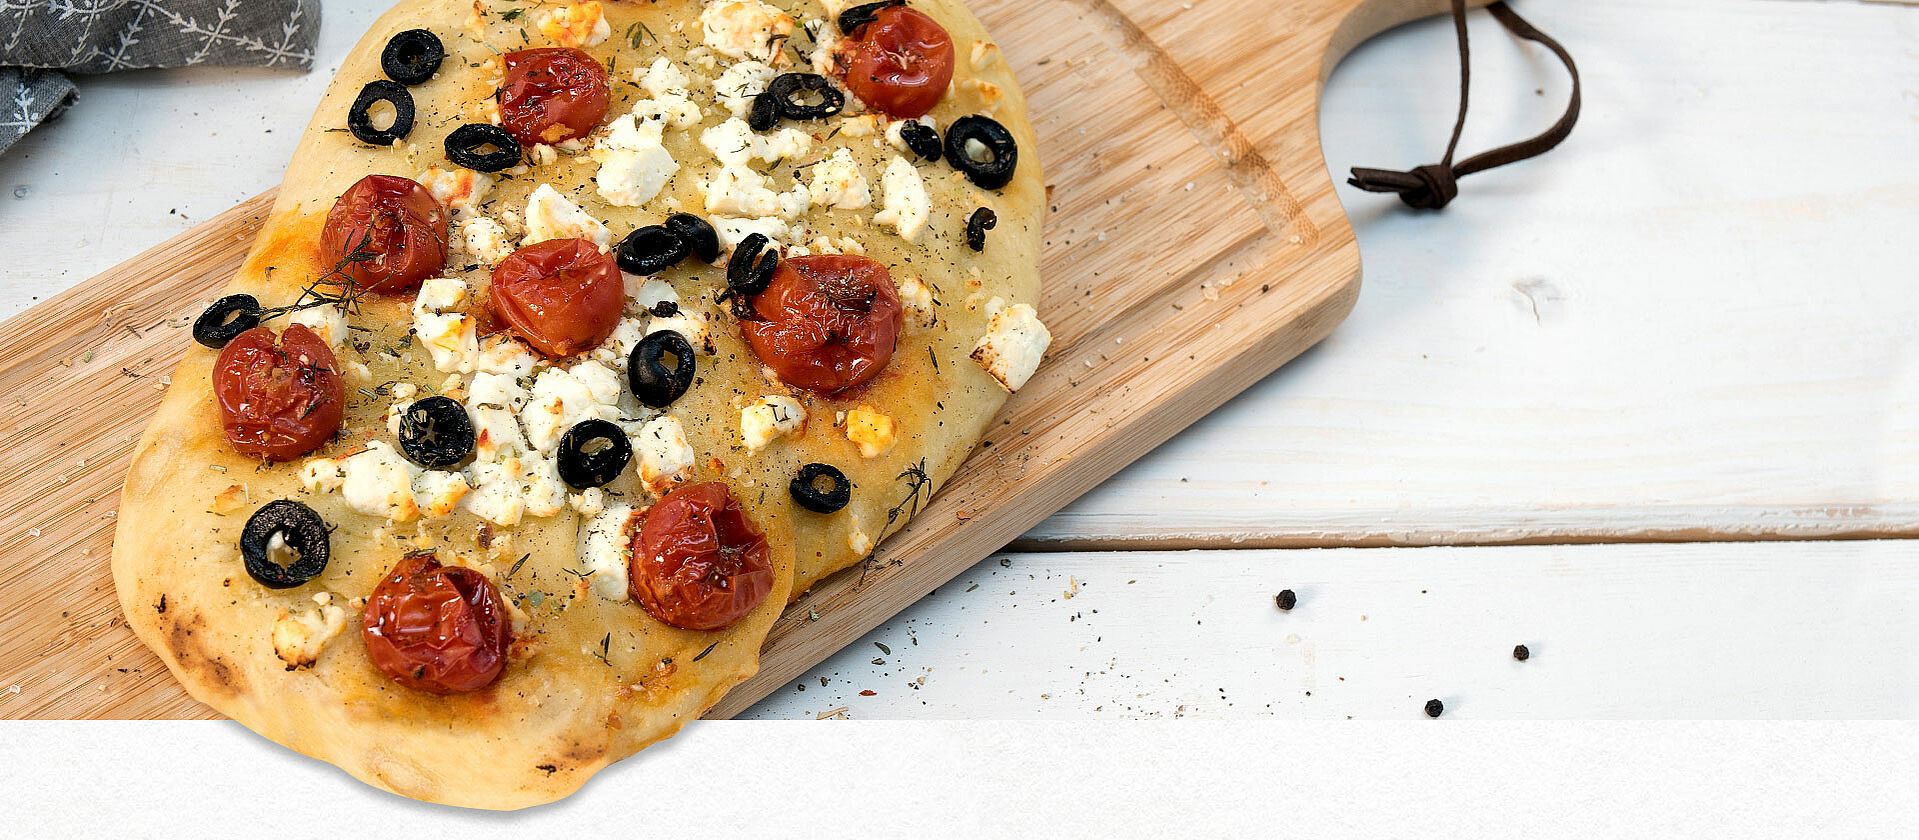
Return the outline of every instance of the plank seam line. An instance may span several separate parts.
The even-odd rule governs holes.
[[[1252,206],[1264,225],[1278,236],[1296,238],[1295,244],[1309,249],[1317,245],[1321,233],[1263,155],[1209,94],[1127,15],[1107,0],[1078,0],[1116,48],[1132,61],[1134,71],[1221,165],[1230,180]]]
[[[1809,532],[1801,533],[1650,529],[1634,533],[1605,535],[1572,533],[1530,535],[1511,539],[1416,539],[1400,540],[1371,536],[1309,538],[1293,537],[1160,537],[1016,539],[996,553],[1048,554],[1086,552],[1141,553],[1163,551],[1205,551],[1422,548],[1486,548],[1540,546],[1722,544],[1777,542],[1919,541],[1919,529],[1865,529]]]

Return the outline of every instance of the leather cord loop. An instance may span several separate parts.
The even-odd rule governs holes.
[[[1581,107],[1580,80],[1574,60],[1563,46],[1515,14],[1504,2],[1495,2],[1486,8],[1513,36],[1543,45],[1561,61],[1573,80],[1567,109],[1551,127],[1535,137],[1480,153],[1454,165],[1453,160],[1466,119],[1470,86],[1470,52],[1465,13],[1465,0],[1452,0],[1451,5],[1460,55],[1461,79],[1458,115],[1444,156],[1440,162],[1402,171],[1354,167],[1348,183],[1368,192],[1396,192],[1404,203],[1416,209],[1441,209],[1458,196],[1457,178],[1534,157],[1553,148],[1569,136],[1575,126]]]

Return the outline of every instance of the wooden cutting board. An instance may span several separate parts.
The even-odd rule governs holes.
[[[827,580],[789,609],[768,640],[760,675],[729,694],[710,715],[733,716],[986,556],[1325,336],[1350,311],[1359,289],[1359,253],[1319,149],[1317,107],[1322,78],[1348,49],[1386,27],[1448,9],[1445,0],[974,0],[1029,94],[1049,186],[1042,312],[1056,339],[1041,371],[1008,405],[982,447],[911,526],[887,541],[868,564]],[[272,201],[267,193],[0,324],[0,664],[0,718],[215,717],[187,695],[123,624],[108,568],[118,495],[130,453],[190,339],[187,327],[238,267]],[[1434,95],[1449,95],[1450,81],[1436,81]]]

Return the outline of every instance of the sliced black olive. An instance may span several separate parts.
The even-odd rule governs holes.
[[[770,131],[777,123],[781,115],[779,101],[769,91],[755,97],[751,102],[747,121],[750,129],[756,132]]]
[[[994,228],[997,223],[996,212],[989,208],[979,207],[968,218],[965,236],[968,247],[975,251],[984,251],[986,232]]]
[[[637,229],[624,238],[615,251],[616,261],[622,271],[638,275],[657,275],[683,260],[689,254],[689,245],[681,235],[671,228],[661,225],[655,225]]]
[[[672,330],[663,330],[646,335],[633,349],[628,360],[629,384],[635,396],[641,403],[654,408],[664,408],[682,396],[692,384],[696,367],[693,349],[681,334]],[[673,357],[669,368],[667,356]]]
[[[665,318],[674,317],[680,314],[680,308],[676,301],[668,300],[662,300],[655,303],[648,311],[655,317]]]
[[[252,295],[236,294],[224,297],[216,301],[196,319],[191,332],[195,341],[211,348],[220,349],[240,334],[260,324],[259,303]]]
[[[383,71],[394,81],[407,85],[417,85],[430,79],[439,68],[446,55],[444,45],[436,35],[426,29],[414,29],[395,34],[382,51],[381,63]]]
[[[825,76],[803,73],[785,73],[773,79],[762,96],[772,97],[777,104],[780,116],[795,120],[821,119],[839,113],[845,104],[845,96]],[[816,95],[819,99],[818,104],[805,101]]]
[[[573,426],[563,437],[557,451],[558,472],[567,485],[580,490],[604,485],[616,478],[631,460],[633,452],[630,442],[618,426],[605,420],[591,419]]]
[[[503,128],[485,123],[464,125],[450,133],[445,141],[445,150],[449,160],[463,167],[482,172],[497,172],[513,167],[520,162],[523,152],[520,143]],[[490,147],[495,151],[484,151]]]
[[[375,80],[365,85],[353,104],[347,116],[348,127],[357,139],[372,145],[390,146],[410,133],[415,117],[415,106],[411,95],[404,86],[388,80]],[[383,101],[390,103],[396,112],[390,127],[383,130],[373,127],[370,111],[374,104]]]
[[[779,260],[777,249],[765,249],[770,241],[764,234],[754,233],[747,236],[735,249],[729,261],[727,271],[727,295],[740,299],[763,292],[769,285],[777,269]]]
[[[464,462],[473,452],[476,442],[476,431],[464,407],[458,402],[446,396],[431,396],[412,403],[402,415],[398,439],[403,453],[412,461],[426,468],[444,468]]]
[[[710,223],[695,215],[684,213],[677,213],[664,220],[664,226],[677,233],[687,244],[692,253],[709,264],[717,261],[720,254],[720,244],[717,233]]]
[[[268,588],[283,589],[298,586],[320,575],[327,565],[330,551],[330,534],[325,522],[308,506],[292,500],[276,500],[260,508],[248,519],[240,538],[240,548],[246,570],[257,581]]]
[[[929,162],[940,160],[942,143],[938,130],[917,121],[907,121],[902,124],[901,134],[910,151],[918,157]]]
[[[964,173],[976,185],[984,189],[998,189],[1010,182],[1016,169],[1018,154],[1017,144],[1012,134],[1003,125],[989,117],[974,115],[958,119],[946,130],[945,153],[954,167]],[[969,151],[969,144],[974,141],[980,142],[986,153],[985,159],[977,159]]]
[[[806,509],[820,513],[834,513],[845,507],[850,501],[852,484],[838,468],[822,463],[810,463],[801,467],[789,486],[790,493],[796,502]],[[827,485],[822,489],[821,483]]]
[[[855,30],[875,20],[879,11],[885,8],[906,5],[904,0],[887,0],[883,2],[868,3],[846,9],[838,16],[837,23],[842,33],[850,37],[854,35]]]

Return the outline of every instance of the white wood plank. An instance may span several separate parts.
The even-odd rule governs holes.
[[[1017,554],[987,560],[750,711],[753,718],[811,718],[840,708],[853,718],[1415,718],[1430,697],[1443,700],[1448,718],[1908,718],[1919,714],[1919,574],[1914,544],[1900,540],[1778,543]],[[1272,596],[1286,587],[1298,593],[1291,613],[1277,611]],[[1530,646],[1530,661],[1512,659],[1515,644]]]
[[[1919,15],[1912,9],[1849,3],[1642,2],[1517,4],[1518,9],[1576,53],[1587,84],[1584,114],[1572,139],[1548,156],[1462,180],[1462,197],[1442,213],[1410,213],[1393,198],[1342,188],[1365,257],[1366,283],[1355,313],[1325,343],[1033,531],[1024,546],[1408,544],[1919,533],[1919,281],[1909,246],[1919,221],[1919,169],[1913,165]],[[1325,102],[1323,140],[1334,172],[1356,165],[1404,167],[1432,162],[1443,149],[1455,106],[1456,55],[1448,25],[1434,21],[1400,29],[1361,48],[1333,78]],[[1461,155],[1519,139],[1550,124],[1566,101],[1563,71],[1541,49],[1522,49],[1485,15],[1475,15],[1473,107]]]

